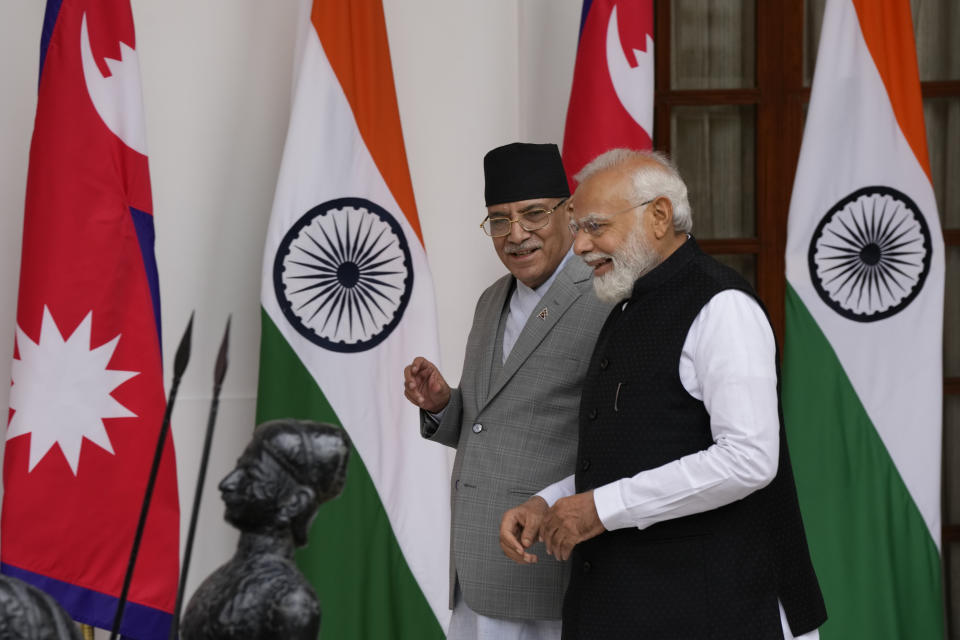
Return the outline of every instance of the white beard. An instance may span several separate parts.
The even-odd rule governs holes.
[[[632,230],[623,247],[612,255],[599,252],[593,252],[583,256],[584,261],[593,261],[608,258],[612,260],[612,269],[602,276],[594,276],[593,283],[595,294],[603,302],[614,303],[629,297],[635,282],[638,278],[658,265],[661,261],[660,255],[650,247],[645,238],[642,227],[638,224]]]

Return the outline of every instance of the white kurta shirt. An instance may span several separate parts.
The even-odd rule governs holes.
[[[707,449],[594,489],[593,496],[598,515],[606,530],[634,527],[643,529],[657,522],[711,510],[743,498],[771,482],[778,469],[779,433],[775,340],[766,316],[752,297],[738,290],[726,290],[713,297],[701,310],[690,327],[681,352],[679,375],[685,390],[693,397],[703,402],[709,415],[714,444]],[[551,505],[558,499],[576,493],[573,474],[537,493]],[[781,619],[786,640],[793,639],[781,605]],[[815,640],[820,636],[816,630],[798,637],[802,640]]]

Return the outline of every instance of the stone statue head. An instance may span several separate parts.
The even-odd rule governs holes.
[[[7,576],[0,576],[0,637],[4,640],[80,640],[81,636],[77,627],[67,614],[62,610],[53,598],[41,590],[17,579]]]
[[[298,547],[306,544],[309,525],[319,505],[337,496],[344,486],[350,443],[344,430],[328,424],[288,419],[280,419],[258,425],[251,441],[238,461],[235,469],[222,480],[219,487],[226,506],[225,519],[242,531],[251,533],[280,534],[289,531]]]

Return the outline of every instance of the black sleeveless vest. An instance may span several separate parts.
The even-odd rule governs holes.
[[[778,473],[769,485],[732,504],[693,515],[659,522],[643,530],[628,528],[604,533],[574,547],[571,579],[563,610],[563,640],[671,639],[782,639],[777,600],[781,600],[795,636],[819,627],[826,618],[824,603],[811,562],[799,509],[781,413]],[[680,356],[689,328],[704,305],[722,290],[738,289],[756,298],[751,288],[737,273],[704,254],[691,237],[662,263],[637,281],[626,308],[615,306],[602,330],[587,374],[581,401],[576,487],[580,493],[708,448],[713,442],[708,415],[702,403],[686,393],[679,376]]]

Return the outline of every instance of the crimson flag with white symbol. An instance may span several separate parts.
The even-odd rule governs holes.
[[[29,161],[20,284],[5,458],[0,570],[50,592],[77,621],[110,629],[122,586],[165,405],[159,323],[160,316],[150,183],[143,123],[139,69],[129,0],[48,0],[42,35],[37,113]],[[173,442],[167,440],[121,630],[124,636],[142,640],[167,638],[176,592],[179,560],[179,510]]]
[[[563,159],[571,187],[576,185],[573,177],[591,160],[607,150],[620,147],[642,150],[651,148],[653,131],[654,81],[653,0],[584,0],[573,81],[567,115],[563,146]]]

